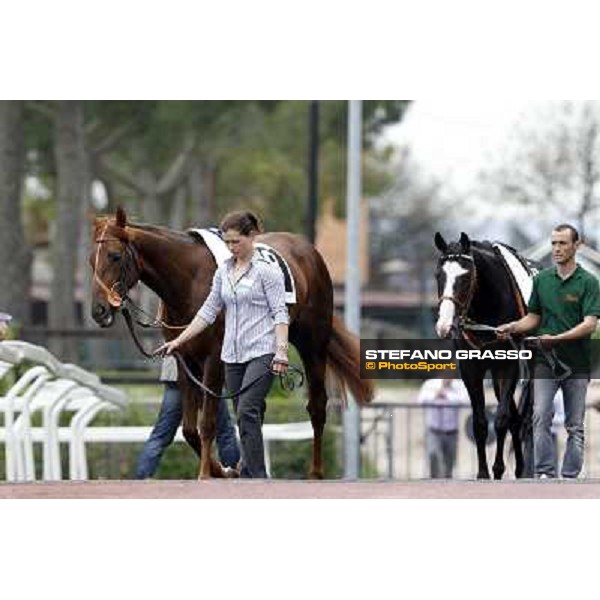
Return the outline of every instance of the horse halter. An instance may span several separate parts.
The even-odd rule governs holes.
[[[455,253],[444,255],[442,262],[443,263],[449,260],[456,260],[461,259],[471,261],[473,264],[472,276],[468,290],[465,299],[461,300],[453,295],[443,295],[438,298],[438,311],[442,301],[447,300],[453,302],[456,307],[457,311],[456,317],[459,319],[464,319],[466,312],[467,312],[474,294],[475,288],[477,281],[477,273],[476,271],[473,257],[469,254],[458,254]]]
[[[98,246],[95,257],[93,275],[94,279],[106,294],[107,300],[111,307],[118,310],[124,305],[125,301],[130,301],[127,294],[128,290],[135,282],[139,277],[142,265],[141,260],[133,245],[128,241],[116,237],[112,238],[104,237],[109,224],[107,221],[99,237],[95,242]],[[110,287],[102,280],[98,273],[98,265],[100,254],[101,244],[110,241],[115,241],[124,244],[124,248],[123,259],[129,259],[129,263],[120,265],[119,275],[119,279],[113,283]],[[135,277],[131,276],[134,269],[129,265],[134,265],[136,270]]]

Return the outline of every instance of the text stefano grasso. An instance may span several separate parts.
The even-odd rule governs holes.
[[[366,349],[365,354],[365,360],[454,360],[485,360],[489,359],[496,360],[530,360],[533,356],[533,351],[526,349],[493,349],[480,350],[476,349],[460,350],[431,350],[427,349],[421,350]]]

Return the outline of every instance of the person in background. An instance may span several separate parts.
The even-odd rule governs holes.
[[[4,312],[0,312],[0,341],[6,339],[9,327],[9,324],[12,319],[12,316]]]
[[[135,474],[135,479],[143,479],[150,478],[155,474],[162,456],[168,446],[172,443],[182,419],[182,408],[181,393],[177,384],[177,363],[173,356],[163,359],[160,377],[160,381],[164,383],[164,392],[158,417],[149,438],[145,443],[138,459]],[[240,451],[235,430],[227,406],[226,400],[220,400],[218,406],[216,440],[219,458],[224,467],[235,469],[240,461]]]
[[[431,478],[452,478],[457,452],[459,424],[459,408],[461,404],[468,402],[469,398],[463,383],[460,379],[429,379],[424,382],[419,393],[418,401],[425,405],[426,437],[426,442]]]

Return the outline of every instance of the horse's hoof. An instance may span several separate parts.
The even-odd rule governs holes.
[[[494,480],[501,480],[503,476],[505,470],[504,467],[498,468],[493,468],[493,472]]]
[[[321,471],[311,471],[309,475],[309,479],[314,480],[323,480],[324,478],[323,472]]]
[[[490,478],[489,472],[479,472],[477,476],[477,479],[485,479],[489,480]]]
[[[230,467],[224,467],[223,472],[223,477],[229,479],[235,479],[240,477],[240,473],[238,469]]]

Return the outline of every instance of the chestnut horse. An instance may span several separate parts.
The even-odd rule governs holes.
[[[95,219],[90,264],[94,272],[92,308],[92,317],[102,327],[109,327],[113,322],[115,313],[121,308],[124,294],[140,280],[162,299],[163,334],[167,340],[174,338],[182,328],[190,322],[208,295],[217,265],[210,250],[203,242],[184,233],[157,226],[128,223],[125,211],[119,207],[114,218],[100,217]],[[348,387],[360,406],[370,402],[373,395],[372,382],[360,379],[359,339],[345,328],[341,320],[333,314],[333,289],[331,279],[323,259],[314,247],[301,237],[288,233],[270,233],[257,236],[256,241],[268,244],[284,257],[291,269],[296,285],[296,304],[288,306],[290,317],[289,340],[296,347],[303,362],[308,383],[308,410],[314,433],[312,461],[309,477],[323,478],[322,445],[327,403],[326,372],[330,373],[338,383],[343,394]],[[217,400],[201,390],[179,368],[179,384],[182,392],[183,414],[183,435],[200,459],[199,478],[225,476],[225,471],[211,455],[212,444],[215,437]],[[224,370],[220,357],[225,321],[221,314],[215,323],[181,347],[181,353],[192,370],[205,385],[219,394],[223,384]],[[198,432],[198,411],[202,413]]]

